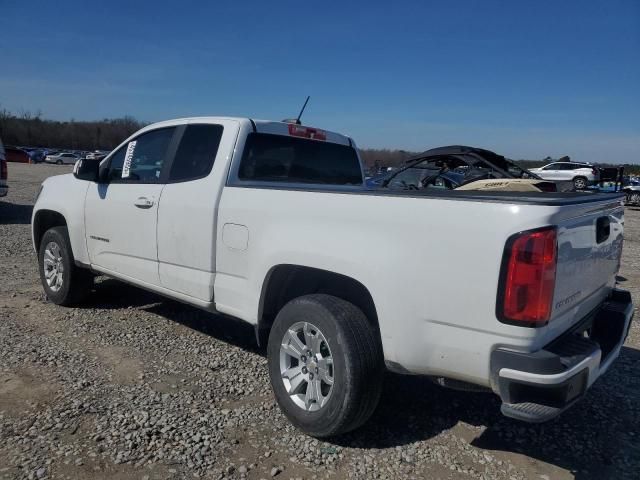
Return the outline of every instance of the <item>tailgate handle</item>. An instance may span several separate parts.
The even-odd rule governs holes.
[[[596,242],[599,244],[605,241],[609,238],[610,232],[610,219],[607,215],[606,217],[598,217],[596,224]]]

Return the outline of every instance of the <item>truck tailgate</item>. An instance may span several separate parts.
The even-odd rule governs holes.
[[[558,227],[557,244],[558,251],[555,289],[551,317],[548,327],[548,336],[555,336],[559,330],[565,330],[589,314],[608,296],[615,285],[622,250],[624,218],[622,203],[618,200],[613,201],[609,199],[602,202],[573,206],[565,211],[561,218],[557,218],[554,222]]]

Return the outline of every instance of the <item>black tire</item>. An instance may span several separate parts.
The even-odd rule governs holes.
[[[577,190],[581,190],[585,189],[588,185],[588,181],[587,178],[580,176],[573,178],[573,184],[575,189]]]
[[[56,163],[57,165],[61,165],[63,164],[62,160],[57,160]]]
[[[367,421],[377,406],[380,397],[384,372],[383,355],[378,333],[360,309],[345,300],[325,294],[314,294],[296,298],[285,305],[278,313],[270,333],[267,351],[270,377],[275,397],[282,411],[292,424],[302,431],[314,437],[330,437],[356,429]],[[310,322],[321,331],[331,352],[333,360],[333,386],[326,404],[316,411],[308,411],[294,403],[284,385],[280,368],[280,348],[286,333],[295,323]]]
[[[44,291],[50,301],[58,305],[69,306],[75,305],[81,302],[86,296],[93,284],[93,276],[90,271],[76,266],[69,240],[67,227],[59,226],[47,230],[42,237],[39,248],[38,258],[39,262],[39,272]],[[62,267],[62,276],[61,284],[57,290],[51,287],[47,281],[45,274],[45,253],[49,244],[55,244],[58,248],[60,259],[59,263]]]

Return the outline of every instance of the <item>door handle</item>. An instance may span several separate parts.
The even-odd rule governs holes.
[[[135,206],[139,208],[146,209],[151,208],[154,204],[154,203],[153,199],[150,199],[146,197],[139,197],[134,203]]]

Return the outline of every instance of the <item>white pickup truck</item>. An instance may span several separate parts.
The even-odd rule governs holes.
[[[32,232],[44,291],[53,303],[73,306],[90,290],[94,274],[106,275],[197,307],[244,320],[254,326],[259,343],[267,341],[269,373],[276,400],[290,421],[303,431],[322,438],[355,429],[367,420],[377,405],[385,370],[430,376],[445,387],[490,389],[501,397],[504,415],[532,422],[549,420],[577,401],[618,356],[634,311],[629,293],[615,288],[623,237],[623,209],[620,195],[583,193],[483,192],[429,189],[414,191],[366,189],[357,149],[349,137],[297,124],[236,118],[202,117],[155,123],[134,134],[103,160],[80,160],[71,174],[52,177],[44,181],[33,211]]]

